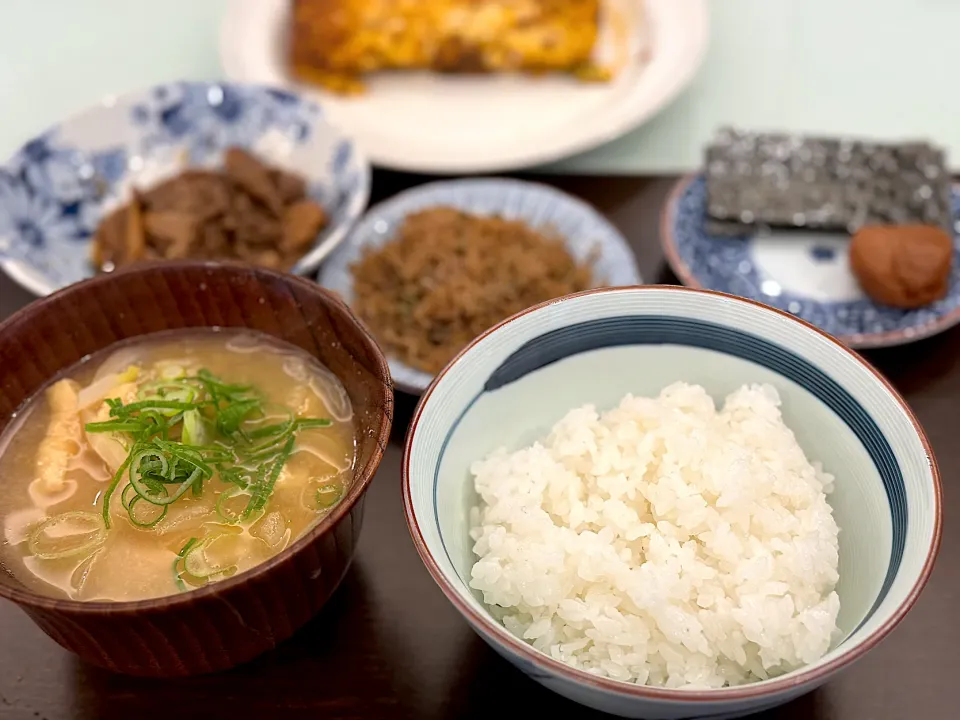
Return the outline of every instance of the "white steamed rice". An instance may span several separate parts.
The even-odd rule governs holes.
[[[600,415],[591,405],[574,409],[556,424],[545,441],[510,453],[503,448],[471,466],[481,504],[471,512],[471,535],[477,557],[470,582],[508,631],[562,662],[595,674],[632,683],[679,688],[714,688],[751,682],[778,675],[821,658],[837,631],[838,529],[827,500],[834,478],[809,461],[781,416],[777,391],[769,386],[746,386],[729,395],[720,411],[702,387],[677,383],[663,390],[658,399],[626,396],[618,407]]]

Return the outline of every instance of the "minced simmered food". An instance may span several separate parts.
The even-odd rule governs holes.
[[[449,207],[435,207],[409,215],[395,237],[379,248],[370,250],[352,267],[354,307],[389,354],[416,369],[436,374],[469,342],[501,320],[539,303],[596,286],[591,259],[581,263],[572,257],[563,239],[532,228],[520,221],[473,215]]]

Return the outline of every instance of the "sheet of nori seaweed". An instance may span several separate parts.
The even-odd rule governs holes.
[[[708,230],[716,234],[745,234],[763,226],[855,231],[864,225],[917,223],[940,226],[951,232],[950,179],[943,150],[925,143],[884,144],[859,140],[812,138],[786,134],[754,133],[723,129],[706,151]]]

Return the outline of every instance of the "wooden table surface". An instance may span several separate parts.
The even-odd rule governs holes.
[[[228,673],[175,681],[141,680],[114,675],[82,663],[45,636],[16,606],[0,600],[0,719],[5,720],[109,720],[257,718],[276,720],[291,718],[483,718],[558,715],[582,718],[602,717],[546,691],[494,654],[470,629],[437,588],[419,560],[405,525],[400,496],[401,443],[416,399],[399,394],[393,440],[368,493],[364,528],[356,560],[339,590],[318,617],[292,639],[254,662]],[[960,495],[951,487],[960,465],[960,440],[957,436],[960,401],[960,328],[914,345],[868,354],[904,395],[926,428],[938,459],[945,486],[945,529],[939,562],[919,603],[896,631],[874,651],[827,686],[780,709],[756,716],[760,720],[900,720],[913,713],[924,720],[955,718],[951,694],[960,668],[960,527],[951,522],[960,509]],[[646,282],[676,282],[664,265],[658,242],[658,213],[672,183],[667,179],[613,179],[576,177],[545,180],[593,203],[623,231],[635,250]],[[32,299],[5,277],[0,278],[0,319]],[[425,178],[383,173],[375,176],[374,201]]]

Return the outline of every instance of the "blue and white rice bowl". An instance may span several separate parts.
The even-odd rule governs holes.
[[[662,213],[660,234],[665,256],[679,279],[689,287],[720,291],[764,303],[788,312],[835,336],[850,347],[863,349],[907,344],[939,333],[960,323],[960,186],[953,186],[951,203],[955,223],[953,268],[946,297],[920,308],[908,310],[882,305],[867,297],[852,274],[849,263],[850,238],[848,234],[797,230],[770,230],[761,234],[729,237],[713,235],[706,229],[707,205],[706,180],[701,174],[680,179]]]
[[[189,167],[218,167],[225,149],[235,145],[251,150],[271,164],[305,177],[309,196],[324,206],[330,221],[292,271],[299,274],[313,273],[326,255],[342,240],[367,205],[370,185],[370,165],[352,141],[324,121],[319,106],[290,92],[261,86],[220,83],[178,82],[107,98],[29,141],[0,170],[0,258],[6,271],[21,285],[38,295],[45,295],[95,274],[90,261],[90,241],[103,216],[128,199],[133,188],[144,189]]]
[[[407,436],[402,485],[406,516],[412,536],[426,567],[447,597],[492,648],[542,685],[584,705],[628,718],[732,718],[784,703],[817,687],[879,643],[909,612],[930,575],[940,544],[942,509],[939,473],[927,438],[908,406],[883,377],[855,353],[812,326],[776,309],[727,295],[676,287],[652,286],[588,291],[532,308],[501,323],[473,342],[437,376],[418,406]],[[829,500],[839,528],[839,634],[822,660],[780,676],[751,684],[708,690],[665,689],[629,684],[574,669],[532,648],[499,625],[469,583],[475,558],[469,532],[469,509],[477,504],[469,466],[502,445],[513,451],[540,438],[569,410],[589,403],[604,411],[628,393],[650,397],[676,381],[702,385],[716,401],[745,384],[770,383],[781,396],[783,418],[809,459],[817,459],[837,479]]]
[[[371,208],[350,234],[348,241],[341,245],[322,266],[317,280],[321,285],[338,293],[349,305],[353,299],[351,266],[370,249],[380,247],[392,240],[408,215],[437,206],[451,207],[469,213],[523,221],[532,227],[554,232],[565,241],[568,250],[575,259],[584,262],[595,253],[594,276],[610,286],[638,285],[642,282],[633,254],[626,240],[614,226],[587,203],[546,185],[525,181],[496,178],[482,178],[432,182],[407,190]],[[395,385],[402,390],[417,394],[422,393],[433,379],[432,375],[387,356]]]

